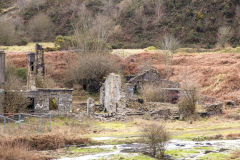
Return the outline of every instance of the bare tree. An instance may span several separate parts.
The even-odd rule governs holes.
[[[87,54],[79,54],[79,56],[76,61],[71,64],[66,74],[67,75],[65,80],[66,82],[70,82],[82,84],[83,88],[89,91],[98,91],[99,88],[101,84],[104,80],[104,77],[108,75],[109,73],[114,72],[119,72],[121,68],[121,64],[119,58],[113,55],[105,53],[89,53]]]
[[[166,56],[168,56],[170,60],[169,69],[170,67],[169,72],[169,77],[171,76],[173,71],[172,70],[172,63],[173,55],[175,52],[180,46],[180,41],[175,38],[174,36],[170,35],[165,35],[162,40],[160,44],[161,49],[165,50]]]
[[[161,19],[163,15],[163,0],[154,0],[154,4],[155,8],[154,8],[156,16],[156,22],[159,22]]]
[[[52,38],[54,29],[54,25],[50,18],[46,15],[42,13],[40,13],[31,19],[28,25],[29,31],[29,33],[33,41],[43,41],[50,40]]]
[[[110,28],[114,25],[112,25],[112,21],[107,17],[102,15],[98,15],[95,19],[93,19],[91,14],[84,5],[82,5],[79,10],[78,16],[79,20],[73,24],[74,28],[74,38],[76,41],[76,47],[86,53],[89,52],[101,52],[108,49],[108,45],[107,40],[110,32]]]
[[[221,47],[225,47],[225,45],[231,38],[233,34],[232,29],[230,26],[223,26],[221,27],[220,27],[218,31],[218,36],[217,34],[218,38],[218,43],[219,43]]]
[[[159,154],[161,159],[164,158],[165,154],[166,146],[167,146],[167,142],[170,138],[170,136],[168,132],[167,132],[164,124],[156,125],[158,124],[150,124],[143,128],[142,135],[144,143],[148,144],[152,152],[152,154],[155,158],[157,154]]]
[[[178,104],[179,109],[180,113],[183,117],[184,118],[188,118],[193,115],[194,115],[196,108],[196,104],[199,99],[199,97],[198,86],[193,82],[185,78],[182,84],[181,90],[180,97]]]

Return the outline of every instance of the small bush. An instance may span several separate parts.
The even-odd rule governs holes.
[[[168,97],[167,92],[168,91],[161,89],[164,88],[163,86],[151,84],[145,84],[142,89],[141,92],[142,95],[145,100],[151,102],[166,102]]]
[[[143,129],[142,134],[143,142],[147,144],[150,148],[152,152],[152,156],[156,157],[157,154],[161,155],[160,156],[160,158],[164,158],[166,148],[167,144],[167,142],[170,138],[170,136],[168,132],[166,130],[164,125],[160,125],[152,124],[147,126]]]
[[[0,21],[0,45],[9,45],[7,46],[14,45],[23,45],[27,43],[27,41],[19,35],[19,34],[15,29],[15,25],[7,21],[1,20]]]
[[[94,92],[98,91],[100,87],[102,82],[104,82],[104,77],[105,77],[110,73],[115,72],[120,72],[121,68],[121,60],[117,57],[113,55],[105,53],[89,53],[87,54],[80,54],[78,58],[75,62],[75,63],[70,64],[70,65],[65,77],[66,77],[65,81],[68,82],[72,82],[77,84],[81,84],[85,90],[92,92]]]
[[[16,70],[18,77],[19,77],[25,81],[27,80],[27,69],[25,68],[20,68],[16,69]]]
[[[146,48],[143,50],[150,51],[157,50],[157,48],[153,46],[150,46]]]
[[[45,41],[52,40],[53,36],[54,28],[55,27],[53,23],[50,18],[46,15],[42,13],[40,13],[31,19],[28,25],[29,33],[32,40],[36,42],[39,41]]]
[[[220,27],[218,31],[218,36],[217,34],[218,38],[218,43],[222,46],[220,47],[225,47],[225,44],[229,42],[233,35],[233,33],[231,27],[227,26],[222,26],[224,27]]]
[[[182,113],[183,117],[183,118],[187,118],[194,114],[196,109],[196,104],[198,100],[198,94],[197,87],[193,84],[189,83],[185,83],[185,85],[183,85],[180,95],[180,98],[178,104],[179,110],[181,115]]]
[[[73,37],[69,36],[57,36],[55,40],[55,46],[61,50],[65,50],[69,49],[74,48],[75,45],[76,47],[76,41]]]

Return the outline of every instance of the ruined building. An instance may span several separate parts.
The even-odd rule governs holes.
[[[179,92],[179,84],[168,80],[162,79],[160,75],[157,70],[153,69],[150,69],[132,78],[125,83],[122,82],[121,77],[121,76],[114,73],[109,74],[105,82],[102,86],[100,90],[100,104],[104,106],[105,111],[109,112],[110,113],[116,113],[126,108],[126,104],[128,100],[134,98],[134,93],[139,92],[144,86],[144,85],[149,83],[151,84],[163,86],[165,87],[161,89],[167,90],[166,91],[166,93],[168,97],[167,101],[171,103],[175,103],[175,100],[177,100]]]
[[[122,84],[120,75],[114,74],[116,73],[111,73],[106,79],[105,83],[102,86],[100,90],[100,104],[102,104],[107,112],[111,113],[115,113],[120,109],[126,108],[125,107],[125,101],[126,93],[125,93],[123,84]]]
[[[22,94],[28,98],[31,102],[30,106],[27,108],[32,111],[37,112],[41,112],[56,111],[59,113],[64,113],[62,114],[68,113],[72,111],[72,94],[73,90],[71,89],[59,88],[37,88],[36,83],[36,81],[44,81],[45,72],[44,59],[44,51],[41,45],[36,44],[36,52],[34,53],[29,53],[27,57],[28,57],[28,65],[27,86],[27,90],[25,91],[21,91]],[[3,86],[3,85],[5,81],[4,74],[5,76],[5,57],[4,52],[0,52],[0,86]],[[4,90],[0,87],[0,112],[4,111],[3,110]]]

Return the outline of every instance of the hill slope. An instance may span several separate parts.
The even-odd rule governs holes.
[[[203,93],[209,96],[221,99],[232,99],[240,97],[240,76],[239,72],[240,64],[240,55],[233,53],[227,53],[219,54],[215,53],[203,54],[183,54],[179,53],[173,56],[173,75],[169,78],[172,80],[181,83],[186,79],[190,79],[198,84],[202,90],[202,94]],[[166,76],[166,68],[163,57],[158,55],[160,53],[141,53],[139,54],[131,55],[125,59],[125,74],[128,75],[135,74],[142,68],[148,64],[159,70],[162,77]],[[47,69],[47,73],[52,77],[59,82],[65,77],[64,72],[67,68],[69,63],[73,60],[76,55],[72,53],[64,52],[47,52],[45,55]],[[7,63],[11,63],[19,67],[26,67],[27,61],[26,53],[19,54],[7,53]]]
[[[110,32],[108,36],[108,41],[113,48],[139,48],[153,45],[157,46],[163,34],[169,33],[174,35],[181,40],[184,45],[199,45],[205,47],[213,47],[217,41],[217,35],[218,29],[222,26],[231,26],[233,34],[229,43],[230,43],[236,46],[240,44],[240,0],[155,0],[60,0],[43,0],[42,3],[27,6],[11,18],[18,17],[23,20],[23,25],[27,26],[30,20],[36,15],[40,13],[47,14],[55,25],[55,29],[54,32],[55,36],[60,35],[72,35],[73,31],[73,23],[77,21],[81,18],[82,11],[88,20],[100,18],[102,23],[110,22],[112,27],[106,31]],[[6,7],[14,4],[9,2],[7,3],[0,3],[0,6]]]

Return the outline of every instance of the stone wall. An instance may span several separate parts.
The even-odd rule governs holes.
[[[0,114],[4,112],[3,106],[4,94],[4,90],[0,89]]]
[[[57,109],[52,111],[57,111],[63,113],[70,113],[72,110],[72,94],[73,90],[71,89],[38,89],[34,91],[29,91],[25,92],[25,93],[28,98],[33,98],[34,100],[34,106],[35,106],[34,110],[37,112],[47,112],[50,110],[49,103],[50,105],[50,100],[52,100],[54,99],[55,104],[56,102],[57,108]]]
[[[121,82],[121,76],[113,73],[111,73],[106,79],[105,83],[103,85],[100,90],[100,102],[104,107],[107,112],[111,113],[118,112],[118,109],[125,108],[125,92]]]
[[[2,51],[0,51],[0,88],[3,88],[3,86],[5,82],[5,53]]]
[[[165,88],[179,88],[179,84],[165,79],[162,79],[160,75],[157,70],[153,69],[151,69],[146,71],[142,73],[141,73],[133,78],[132,78],[127,82],[130,84],[134,87],[136,91],[138,91],[142,89],[145,84],[155,84],[161,86]]]

